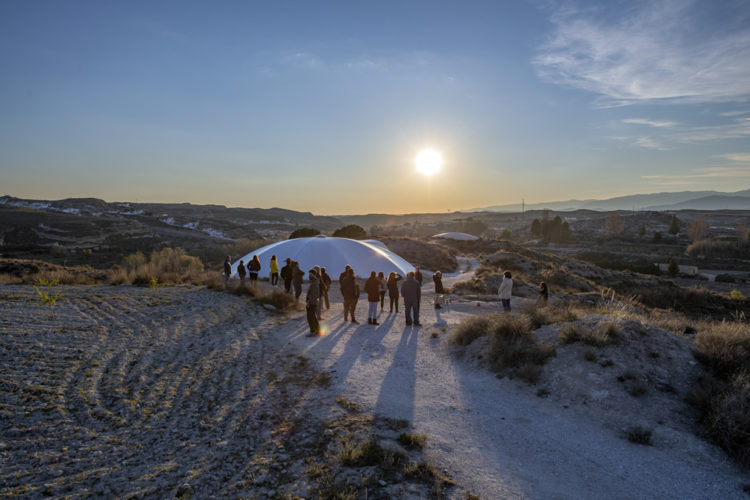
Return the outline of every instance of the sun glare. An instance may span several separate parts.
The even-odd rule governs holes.
[[[443,164],[443,160],[442,156],[439,152],[432,149],[425,149],[420,152],[415,159],[415,164],[418,171],[425,175],[430,176],[438,172]]]

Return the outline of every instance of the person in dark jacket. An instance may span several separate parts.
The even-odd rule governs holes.
[[[421,289],[419,283],[415,278],[415,272],[409,272],[405,281],[401,286],[401,293],[404,300],[404,304],[406,325],[409,326],[413,324],[416,326],[421,326],[419,319],[419,304],[421,297]]]
[[[395,272],[391,272],[388,277],[386,285],[387,286],[390,302],[390,312],[392,313],[394,310],[395,305],[395,312],[398,313],[398,304],[399,294],[398,281],[402,279],[402,276]]]
[[[359,286],[356,282],[353,269],[347,266],[349,268],[343,273],[343,276],[340,280],[341,289],[343,298],[344,312],[344,321],[348,321],[348,317],[351,317],[351,322],[358,324],[355,318],[355,313],[356,307],[360,293]]]
[[[240,285],[244,287],[246,272],[244,262],[243,260],[240,260],[237,270],[240,280]]]
[[[286,264],[281,268],[280,275],[284,283],[284,288],[286,293],[291,293],[291,287],[293,278],[292,265],[292,261],[290,257],[285,260]]]
[[[330,309],[329,295],[328,294],[330,287],[332,281],[330,275],[327,274],[325,267],[321,267],[321,273],[320,277],[325,287],[324,293],[322,298],[324,301],[326,310]]]
[[[444,288],[442,282],[442,276],[441,271],[437,270],[433,275],[433,279],[435,286],[435,292],[434,305],[435,309],[441,309],[441,302],[443,302],[444,294]]]
[[[420,270],[420,266],[416,266],[414,276],[415,280],[418,282],[420,287],[422,286],[423,282],[423,276]]]
[[[259,259],[257,255],[254,255],[250,262],[249,262],[247,266],[249,274],[249,278],[252,284],[256,284],[257,282],[259,272],[261,268],[261,264]]]
[[[371,274],[365,283],[364,290],[368,297],[368,302],[369,306],[368,311],[368,324],[379,325],[376,319],[377,311],[377,306],[380,299],[380,285],[375,271],[371,271]]]
[[[227,288],[230,275],[231,275],[231,256],[227,255],[224,262],[223,267],[224,283],[224,287]]]
[[[307,319],[310,330],[309,337],[320,335],[320,326],[317,315],[318,303],[320,299],[320,281],[315,269],[311,269],[309,272],[309,286],[306,297],[306,307]]]
[[[292,279],[295,291],[295,299],[298,301],[302,291],[302,286],[304,279],[304,272],[300,269],[298,261],[293,261],[292,266]]]

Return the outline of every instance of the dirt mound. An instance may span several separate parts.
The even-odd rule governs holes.
[[[425,269],[432,270],[440,270],[445,273],[450,273],[456,271],[458,267],[458,263],[455,257],[448,248],[439,243],[433,242],[426,242],[409,238],[392,238],[389,237],[380,239],[388,248],[402,257],[414,265],[418,265]]]

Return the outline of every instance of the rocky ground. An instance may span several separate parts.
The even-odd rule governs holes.
[[[4,285],[0,295],[0,497],[77,496],[162,497],[166,496],[280,498],[311,498],[350,494],[358,488],[368,488],[370,498],[397,496],[427,497],[444,481],[424,461],[420,447],[406,448],[396,441],[399,435],[409,433],[410,423],[365,414],[356,405],[330,391],[331,377],[302,354],[278,342],[272,333],[285,319],[232,295],[188,287],[150,289],[129,286],[63,287],[49,288],[48,293],[63,295],[55,305],[44,304],[31,286]],[[374,439],[375,445],[361,450]]]
[[[454,328],[466,318],[500,311],[497,303],[457,298],[438,311],[431,307],[431,284],[424,289],[421,329],[406,327],[402,313],[379,312],[380,326],[344,322],[335,283],[330,311],[324,311],[324,335],[311,339],[301,310],[284,316],[231,294],[194,287],[73,286],[44,288],[49,297],[60,296],[53,306],[28,285],[0,285],[0,496],[53,496],[315,498],[567,498],[745,498],[750,480],[721,450],[696,436],[693,417],[683,398],[697,368],[690,352],[690,341],[623,315],[598,313],[540,328],[535,335],[556,345],[556,355],[546,363],[536,385],[496,375],[485,366],[481,341],[459,350],[448,342]],[[612,324],[618,340],[593,347],[583,341],[561,342],[560,333],[572,324],[581,333],[606,330]],[[477,260],[459,259],[459,272],[445,279],[447,286],[472,276]],[[650,432],[650,445],[631,442],[626,434],[636,425]],[[363,324],[367,304],[361,300],[356,314]],[[527,299],[513,298],[516,309]]]

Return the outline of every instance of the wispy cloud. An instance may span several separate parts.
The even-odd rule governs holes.
[[[723,2],[717,7],[684,0],[663,0],[658,2],[613,3],[606,6],[627,6],[624,11],[612,12],[601,9],[578,10],[570,8],[560,9],[551,17],[556,31],[541,48],[534,61],[540,76],[553,82],[572,86],[596,93],[603,97],[608,105],[621,105],[660,100],[694,102],[731,101],[750,94],[750,65],[743,62],[750,60],[750,15],[740,2]],[[707,22],[701,9],[709,7],[712,14],[722,16],[722,21]]]
[[[634,139],[634,144],[640,147],[648,149],[659,150],[666,150],[670,148],[665,147],[662,143],[655,139],[651,137],[638,137]]]
[[[676,122],[668,121],[662,121],[646,119],[638,118],[631,119],[623,119],[622,122],[627,124],[640,125],[646,125],[652,127],[660,128],[665,127],[672,127],[676,125]]]
[[[719,155],[719,157],[735,162],[747,163],[750,164],[750,153],[737,153],[733,154],[727,154]]]

